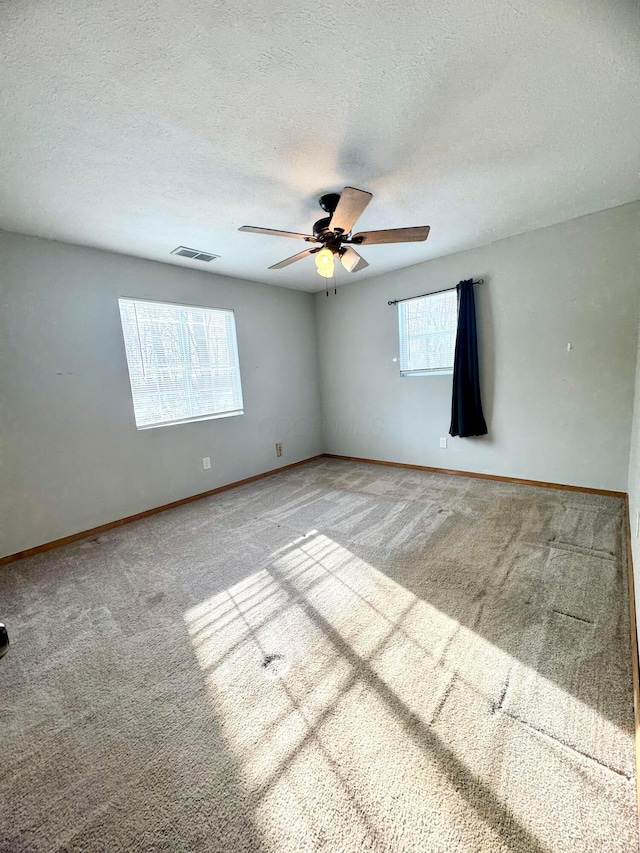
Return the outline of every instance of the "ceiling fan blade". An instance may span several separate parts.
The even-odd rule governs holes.
[[[301,234],[301,233],[270,229],[253,226],[241,226],[238,230],[242,232],[246,232],[266,235],[271,236],[277,236],[301,239],[313,242],[317,242],[317,239],[312,235]]]
[[[319,251],[319,248],[311,248],[303,251],[280,262],[269,267],[269,269],[280,269],[289,265],[309,255]]]
[[[355,272],[368,266],[368,262],[357,253],[354,249],[349,246],[340,250],[340,259],[344,267],[350,272]]]
[[[351,242],[361,245],[410,242],[416,242],[426,240],[429,234],[430,226],[413,227],[362,232],[356,234],[351,238]]]
[[[349,233],[357,220],[363,212],[369,203],[372,197],[371,193],[351,187],[345,187],[341,195],[334,213],[331,218],[330,228],[334,231],[345,234]]]

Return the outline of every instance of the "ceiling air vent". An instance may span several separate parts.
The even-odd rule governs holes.
[[[206,252],[201,251],[182,246],[180,246],[170,252],[173,254],[188,258],[205,262],[209,262],[220,257],[220,256]]]

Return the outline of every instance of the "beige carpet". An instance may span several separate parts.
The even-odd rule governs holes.
[[[622,503],[615,499],[322,459],[295,470],[0,569],[0,614],[9,626],[13,647],[0,664],[0,849],[4,851],[223,851],[233,853],[524,851],[637,851],[632,701]]]

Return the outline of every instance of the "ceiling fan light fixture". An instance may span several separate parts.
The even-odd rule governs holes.
[[[332,278],[334,274],[334,269],[332,265],[330,268],[317,268],[317,272],[321,277],[326,278]]]
[[[333,253],[329,248],[325,247],[315,253],[315,261],[318,274],[326,278],[331,278],[334,273],[334,262]]]

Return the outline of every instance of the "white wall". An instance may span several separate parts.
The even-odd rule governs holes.
[[[4,232],[0,237],[0,555],[12,553],[308,457],[321,452],[313,295]],[[245,408],[244,416],[136,431],[117,302],[120,295],[235,309]],[[276,459],[274,443],[283,441],[283,459]],[[212,470],[202,470],[203,456],[211,456]]]
[[[316,295],[325,452],[624,491],[627,483],[640,291],[638,287],[638,232],[640,203],[633,203],[357,283],[357,277],[334,296]],[[444,288],[471,277],[485,279],[485,285],[476,288],[483,400],[490,435],[471,439],[449,439],[448,449],[439,449],[439,438],[449,434],[452,377],[401,378],[393,358],[398,356],[397,310],[386,301]],[[375,246],[362,253],[375,264]]]

